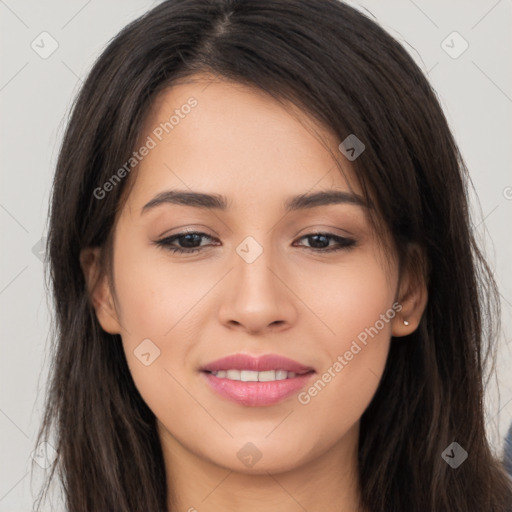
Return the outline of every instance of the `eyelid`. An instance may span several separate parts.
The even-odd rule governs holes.
[[[320,225],[315,225],[299,230],[293,237],[302,236],[312,234],[324,233],[330,235],[348,238],[355,238],[357,235],[345,229],[335,226],[331,226],[324,224]],[[336,231],[332,234],[331,230]]]
[[[215,235],[208,233],[213,231],[207,227],[203,225],[195,225],[191,227],[188,225],[182,228],[181,226],[174,228],[166,230],[156,237],[160,239],[168,238],[173,236],[187,234],[203,234],[213,238],[219,235]]]
[[[295,238],[300,236],[323,233],[343,237],[356,237],[357,235],[345,229],[340,228],[336,226],[330,226],[322,223],[321,227],[313,225],[306,228],[302,228],[291,237]],[[173,236],[187,234],[202,234],[214,238],[219,237],[219,234],[210,234],[213,230],[203,225],[200,224],[191,226],[189,224],[182,228],[178,226],[174,228],[163,232],[156,238],[161,239],[168,238]],[[334,233],[328,233],[329,230],[334,230],[342,234]],[[299,234],[304,231],[303,235]],[[199,231],[201,230],[207,230],[205,231]],[[175,230],[179,231],[174,232]]]

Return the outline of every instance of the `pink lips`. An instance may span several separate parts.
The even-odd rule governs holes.
[[[208,364],[201,368],[203,374],[212,389],[225,398],[246,406],[267,406],[280,402],[303,388],[315,372],[314,369],[287,358],[273,354],[256,357],[243,354],[234,354]],[[256,371],[283,370],[296,373],[295,377],[267,382],[246,382],[217,377],[211,373],[231,369]]]
[[[312,367],[308,367],[290,359],[278,355],[270,354],[257,357],[244,354],[235,354],[220,359],[208,364],[200,369],[208,372],[233,369],[259,371],[276,370],[285,370],[289,372],[304,373],[314,370]]]

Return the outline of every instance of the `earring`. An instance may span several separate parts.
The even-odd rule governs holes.
[[[404,320],[404,325],[407,326],[409,325],[409,322],[406,320]]]

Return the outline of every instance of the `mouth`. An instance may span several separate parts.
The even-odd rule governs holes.
[[[313,372],[311,371],[301,373],[297,373],[280,369],[278,370],[273,370],[261,371],[231,369],[227,370],[222,370],[209,372],[205,371],[218,378],[226,379],[234,381],[249,382],[272,382],[295,378],[296,376],[300,376]]]
[[[223,398],[241,405],[253,407],[275,405],[301,390],[316,372],[313,368],[301,364],[293,360],[276,355],[268,355],[257,357],[244,354],[236,354],[213,362],[201,368],[201,372],[212,390]]]

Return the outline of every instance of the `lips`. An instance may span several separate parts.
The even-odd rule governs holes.
[[[298,392],[307,384],[316,372],[313,368],[284,357],[272,354],[258,357],[244,354],[236,354],[211,362],[200,369],[210,388],[217,394],[226,399],[244,406],[259,407],[277,404]]]
[[[272,370],[276,371],[281,370],[288,372],[292,372],[296,374],[303,374],[314,371],[314,368],[302,364],[298,362],[285,357],[274,354],[259,356],[252,356],[245,354],[234,354],[214,361],[202,367],[201,371],[212,372],[234,370],[246,370],[260,372],[268,371]]]

